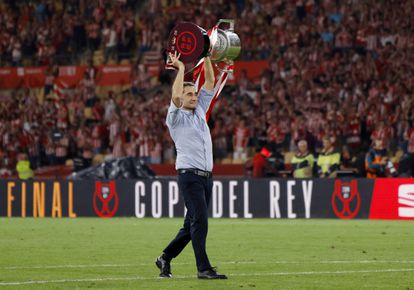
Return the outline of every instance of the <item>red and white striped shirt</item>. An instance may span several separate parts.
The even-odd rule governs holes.
[[[144,136],[140,138],[139,147],[139,153],[140,157],[150,157],[150,151],[151,149],[149,137],[145,136]]]
[[[158,143],[155,143],[150,153],[151,158],[154,160],[161,160],[162,152],[162,147],[160,142],[156,142]]]
[[[114,142],[112,154],[114,158],[121,157],[125,155],[124,152],[123,146],[123,142],[121,137],[119,134],[116,138],[115,142]]]
[[[92,145],[94,149],[97,149],[101,147],[102,143],[101,134],[101,130],[100,126],[97,125],[93,127],[92,134]]]
[[[392,127],[385,127],[381,128],[377,128],[372,132],[371,136],[371,140],[381,140],[384,147],[388,147],[389,142],[393,135],[393,131]]]
[[[280,128],[275,124],[272,124],[267,130],[267,138],[268,142],[274,142],[278,144],[282,143],[284,140],[285,136],[282,132]]]
[[[113,145],[115,140],[116,135],[119,134],[120,130],[120,123],[117,121],[112,121],[109,127],[109,131],[110,145]]]
[[[249,130],[247,127],[243,127],[239,126],[240,127],[236,127],[233,132],[233,144],[234,148],[246,148],[247,146],[248,141],[249,137]]]
[[[133,141],[131,142],[130,142],[126,144],[125,143],[125,148],[127,156],[129,156],[136,157],[137,155],[137,143]]]

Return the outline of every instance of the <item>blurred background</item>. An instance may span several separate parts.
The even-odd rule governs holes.
[[[30,178],[48,172],[55,176],[64,176],[114,158],[138,157],[160,174],[174,174],[175,148],[164,123],[175,72],[165,71],[162,53],[171,30],[179,21],[190,21],[206,29],[212,28],[220,18],[236,19],[235,30],[241,40],[242,52],[235,66],[235,73],[213,108],[210,122],[216,169],[224,168],[228,175],[318,177],[348,175],[364,177],[414,176],[414,85],[413,78],[414,64],[413,1],[350,0],[346,1],[320,0],[224,1],[220,0],[188,1],[69,0],[9,1],[1,0],[0,6],[0,176]]]

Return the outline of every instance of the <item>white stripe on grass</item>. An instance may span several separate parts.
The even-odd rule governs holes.
[[[248,264],[414,264],[414,261],[394,260],[339,260],[311,261],[312,260],[307,261],[268,261],[264,262],[252,261],[226,261],[217,263],[218,265],[235,264],[239,265]],[[129,267],[150,266],[155,263],[137,263],[135,264],[84,264],[74,265],[70,264],[56,265],[43,265],[21,266],[6,266],[0,267],[0,270],[9,270],[32,269],[53,269],[68,268],[66,269],[74,268],[72,269],[81,268],[106,268]],[[179,263],[173,263],[173,265],[191,265],[195,263]]]
[[[322,271],[294,272],[285,272],[255,273],[235,273],[229,274],[229,277],[237,277],[270,276],[290,276],[313,275],[341,275],[345,274],[368,273],[366,274],[372,273],[405,272],[409,272],[414,271],[414,268],[409,268],[405,269],[385,269],[363,270],[334,271]],[[123,281],[146,280],[157,280],[162,278],[148,277],[137,276],[133,277],[103,277],[95,278],[73,279],[45,280],[32,280],[24,281],[4,282],[0,282],[0,286],[15,286],[24,285],[41,284],[64,283],[72,283],[93,282],[116,281]],[[174,276],[173,279],[192,279],[197,277],[193,275],[181,275],[179,276]]]

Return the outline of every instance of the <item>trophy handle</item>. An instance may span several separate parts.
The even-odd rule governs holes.
[[[230,27],[229,28],[228,30],[230,31],[234,31],[234,20],[232,19],[220,19],[217,24],[217,28],[220,24],[224,23],[228,23]]]

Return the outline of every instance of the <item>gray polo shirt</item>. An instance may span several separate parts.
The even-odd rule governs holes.
[[[201,170],[212,171],[213,165],[212,142],[209,128],[206,121],[206,113],[213,97],[213,92],[202,88],[198,96],[198,103],[194,111],[190,111],[176,107],[172,100],[171,102],[166,119],[166,125],[168,126],[170,134],[175,144],[177,152],[176,169],[196,168]]]

